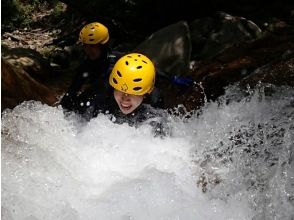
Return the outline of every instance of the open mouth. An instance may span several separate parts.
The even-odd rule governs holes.
[[[127,110],[131,109],[132,105],[128,104],[124,104],[122,103],[120,104],[121,108],[121,109],[126,110]]]

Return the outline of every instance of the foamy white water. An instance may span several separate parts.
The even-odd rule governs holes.
[[[284,88],[269,97],[264,96],[263,91],[254,93],[249,97],[243,99],[241,93],[232,90],[223,98],[232,100],[227,104],[221,103],[211,103],[204,107],[201,115],[185,120],[171,117],[169,126],[172,130],[172,136],[163,138],[153,137],[150,126],[146,124],[138,128],[115,124],[104,115],[100,115],[88,123],[81,122],[76,116],[65,118],[61,109],[43,105],[38,102],[26,102],[11,111],[7,111],[2,114],[2,219],[7,220],[50,220],[54,219],[77,220],[111,219],[115,220],[136,219],[172,220],[242,219],[294,219],[294,213],[294,98],[294,89]]]

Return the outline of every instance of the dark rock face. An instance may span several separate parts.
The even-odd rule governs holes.
[[[221,54],[210,60],[201,60],[197,61],[191,74],[196,81],[202,84],[207,98],[210,100],[214,100],[218,97],[223,94],[226,87],[235,83],[241,81],[241,85],[245,86],[246,84],[254,86],[258,83],[270,83],[274,85],[286,85],[293,86],[293,68],[294,46],[294,32],[289,30],[282,29],[276,33],[271,33],[255,41],[236,45],[225,50]]]
[[[264,66],[255,70],[254,72],[240,81],[240,87],[244,87],[248,85],[251,87],[254,87],[261,82],[267,84],[267,83],[272,84],[278,86],[289,86],[294,88],[294,57],[292,57],[292,58]]]
[[[188,72],[189,68],[189,64],[191,52],[190,33],[188,25],[186,22],[178,22],[162,29],[153,34],[146,40],[136,47],[135,51],[143,53],[152,59],[153,61],[160,70],[177,75],[182,75]]]
[[[239,43],[245,42],[249,42],[254,40],[261,36],[262,31],[255,23],[247,19],[240,17],[233,16],[223,12],[218,12],[215,17],[209,17],[197,19],[190,23],[192,43],[194,49],[193,53],[193,57],[203,59],[210,59],[216,56],[222,52],[226,49],[231,47]]]
[[[2,59],[1,71],[2,75],[1,84],[1,91],[2,95],[1,104],[1,111],[7,108],[13,108],[18,105],[24,101],[29,100],[35,100],[40,101],[49,105],[53,105],[57,100],[56,94],[48,88],[31,77],[24,69],[20,69],[16,68],[10,64],[6,61]]]
[[[47,59],[44,58],[41,54],[36,51],[32,49],[24,48],[15,48],[9,49],[5,47],[2,47],[2,58],[12,65],[17,68],[23,69],[25,71],[33,78],[41,83],[47,84],[48,82],[49,81],[53,79],[53,70],[49,63]]]

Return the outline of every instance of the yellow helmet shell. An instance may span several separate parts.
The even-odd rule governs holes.
[[[128,94],[135,95],[143,95],[152,91],[154,86],[155,80],[155,69],[154,65],[150,59],[144,55],[139,53],[132,53],[124,56],[119,59],[115,64],[110,75],[109,80],[110,85],[115,89]]]
[[[109,39],[109,35],[108,30],[103,24],[96,22],[92,22],[94,23],[90,23],[84,26],[80,32],[79,39],[83,44],[103,44],[107,43]]]

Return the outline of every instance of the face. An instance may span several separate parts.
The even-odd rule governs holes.
[[[89,59],[94,60],[95,60],[101,57],[102,53],[102,46],[99,44],[83,44],[83,47],[86,54]]]
[[[133,95],[127,94],[117,90],[114,90],[114,97],[120,109],[123,114],[129,114],[133,112],[142,102],[144,97],[143,95]]]

